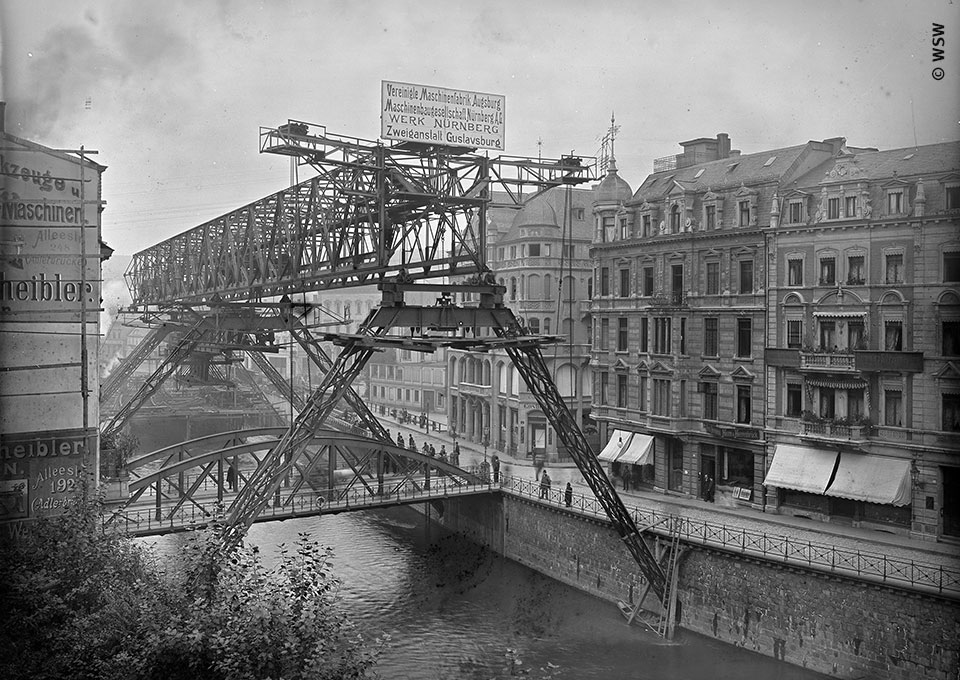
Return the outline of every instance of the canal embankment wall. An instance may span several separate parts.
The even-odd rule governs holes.
[[[956,680],[960,663],[960,603],[951,599],[785,565],[766,559],[755,559],[695,545],[686,545],[680,564],[678,586],[680,628],[837,678],[867,678],[883,680],[912,680],[916,678]],[[644,583],[637,566],[608,521],[507,493],[443,501],[443,513],[430,513],[441,524],[539,572],[608,601],[632,602],[640,596]]]

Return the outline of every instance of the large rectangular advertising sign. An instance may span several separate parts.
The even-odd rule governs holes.
[[[504,150],[505,96],[397,82],[382,81],[381,118],[381,138],[441,145]]]
[[[57,513],[76,488],[85,462],[93,470],[96,459],[96,428],[99,420],[97,358],[100,300],[100,166],[87,160],[4,134],[0,157],[0,525]]]

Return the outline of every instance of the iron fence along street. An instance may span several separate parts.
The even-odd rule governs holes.
[[[793,538],[785,535],[754,531],[744,528],[688,518],[678,514],[634,506],[630,509],[637,527],[666,538],[672,529],[679,531],[682,542],[765,561],[878,583],[905,589],[941,595],[960,600],[960,569],[892,557],[881,553],[848,549],[832,545]],[[540,501],[540,486],[538,482],[515,477],[501,478],[501,487],[504,492]],[[575,492],[569,509],[607,522],[605,514],[594,498]],[[547,504],[564,506],[563,489],[552,488],[548,490]]]

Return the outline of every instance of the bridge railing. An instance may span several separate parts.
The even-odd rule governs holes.
[[[893,557],[880,553],[846,548],[794,538],[786,535],[755,531],[740,527],[688,518],[681,515],[637,506],[629,507],[635,523],[642,530],[667,537],[671,529],[680,531],[680,540],[689,545],[697,545],[794,567],[802,567],[816,571],[855,578],[876,583],[960,599],[960,569],[941,565]],[[513,477],[501,479],[501,489],[512,494],[544,501],[551,504],[565,505],[563,488],[551,487],[542,498],[539,482]],[[574,492],[569,509],[605,520],[606,516],[596,499]]]
[[[385,477],[382,494],[376,483],[369,490],[363,485],[337,486],[315,490],[304,490],[285,498],[282,504],[272,503],[264,509],[257,521],[303,516],[365,508],[414,503],[497,490],[497,486],[490,483],[468,484],[450,477],[432,474],[428,489],[422,476],[404,481],[389,477]],[[225,495],[222,501],[214,494],[194,496],[194,503],[185,504],[171,515],[169,510],[176,497],[162,501],[159,514],[154,499],[126,509],[114,517],[111,523],[121,531],[136,535],[148,535],[188,530],[207,526],[222,516],[236,494]]]

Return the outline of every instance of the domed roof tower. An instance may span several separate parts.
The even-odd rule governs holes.
[[[632,232],[633,216],[624,209],[624,205],[633,195],[630,185],[618,175],[614,149],[615,134],[619,128],[615,124],[615,119],[612,114],[608,137],[610,144],[610,151],[606,175],[600,183],[596,185],[593,204],[596,227],[594,242],[608,242],[616,239],[619,233],[621,237]],[[624,222],[618,230],[619,221]]]

